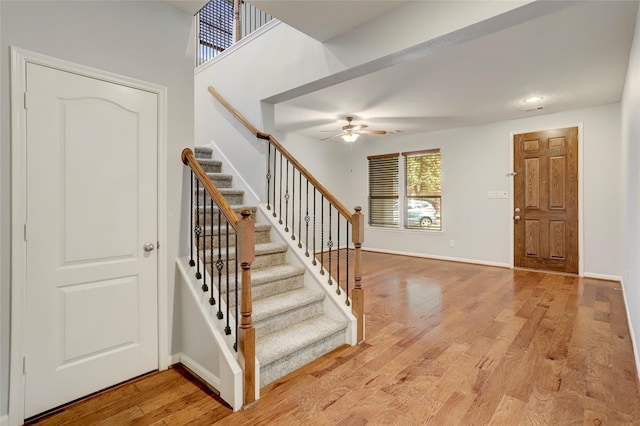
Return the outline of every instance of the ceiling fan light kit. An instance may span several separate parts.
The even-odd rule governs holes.
[[[354,133],[350,132],[351,133],[344,134],[342,135],[342,139],[346,142],[350,143],[354,142],[358,139],[359,135],[358,133]]]

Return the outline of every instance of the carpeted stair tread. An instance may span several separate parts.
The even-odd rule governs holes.
[[[256,257],[263,255],[266,255],[286,252],[288,248],[284,245],[271,242],[266,243],[260,243],[255,245],[255,253]],[[236,246],[232,246],[228,248],[228,253],[229,259],[235,259],[236,255]],[[203,253],[207,262],[208,263],[210,253],[208,249],[204,253],[201,251],[201,258]],[[217,258],[217,254],[214,249],[214,258]],[[225,251],[225,257],[226,255],[226,248],[222,251]],[[254,270],[252,267],[252,271]]]
[[[201,158],[207,159],[211,158],[212,154],[213,154],[213,150],[211,147],[203,146],[197,146],[195,147],[194,148],[194,154],[197,159],[203,159]]]
[[[334,334],[345,328],[347,324],[344,320],[338,320],[323,314],[290,326],[290,327],[280,330],[257,339],[256,344],[256,355],[262,367],[286,356],[292,354]]]
[[[283,264],[281,265],[273,266],[256,270],[252,270],[252,277],[251,275],[252,286],[262,285],[266,283],[289,278],[305,274],[305,268],[296,266],[289,264]]]
[[[239,215],[241,211],[247,209],[254,213],[257,211],[257,207],[248,205],[240,204],[242,205],[230,205],[231,209]],[[199,208],[202,209],[205,208],[208,214],[211,210],[210,203],[206,203],[207,204],[204,206],[200,205]],[[214,205],[214,212],[218,212],[218,207]],[[194,209],[195,211],[195,206]]]
[[[229,174],[212,172],[207,172],[206,174],[210,179],[231,180],[233,179],[233,176]]]
[[[243,195],[245,191],[232,188],[217,188],[222,195]],[[202,193],[206,190],[204,188],[200,188],[199,192]]]
[[[255,223],[255,232],[257,233],[262,232],[266,232],[270,231],[271,227],[269,224],[263,223]],[[213,235],[216,236],[220,233],[221,235],[226,236],[227,232],[226,226],[221,226],[213,225]],[[208,236],[211,235],[212,228],[209,224],[204,227],[204,235]],[[230,235],[234,235],[235,231],[230,226]]]
[[[222,162],[218,160],[207,158],[198,158],[197,160],[202,166],[209,165],[221,166],[222,164]]]
[[[252,315],[255,323],[268,318],[320,301],[324,298],[324,293],[303,287],[298,289],[285,292],[259,300],[254,300]]]

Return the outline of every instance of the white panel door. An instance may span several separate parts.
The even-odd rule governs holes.
[[[157,273],[157,255],[155,250],[145,251],[157,243],[157,94],[29,63],[27,69],[27,207],[26,374],[25,416],[29,417],[104,388],[158,368]]]

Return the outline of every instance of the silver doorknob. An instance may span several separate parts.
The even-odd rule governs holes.
[[[515,221],[520,220],[520,216],[519,215],[515,215],[517,216],[514,216],[514,219],[517,220]]]
[[[143,248],[146,252],[150,252],[154,250],[155,248],[155,244],[150,242],[149,242],[145,244],[144,244]]]
[[[520,208],[518,207],[516,207],[515,210],[516,213],[519,213],[520,212]]]

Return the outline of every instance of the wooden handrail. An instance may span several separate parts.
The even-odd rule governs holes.
[[[210,85],[207,90],[233,115],[254,135],[259,138],[269,140],[291,164],[323,195],[325,199],[339,211],[344,218],[351,222],[352,212],[348,209],[325,187],[290,153],[281,145],[277,139],[270,134],[260,131],[254,126],[241,114],[232,106]]]
[[[215,202],[218,206],[226,219],[237,233],[238,227],[238,218],[237,216],[223,196],[213,184],[195,158],[193,152],[190,148],[185,148],[182,152],[181,157],[184,164],[191,168],[196,177],[200,182],[209,195]]]

